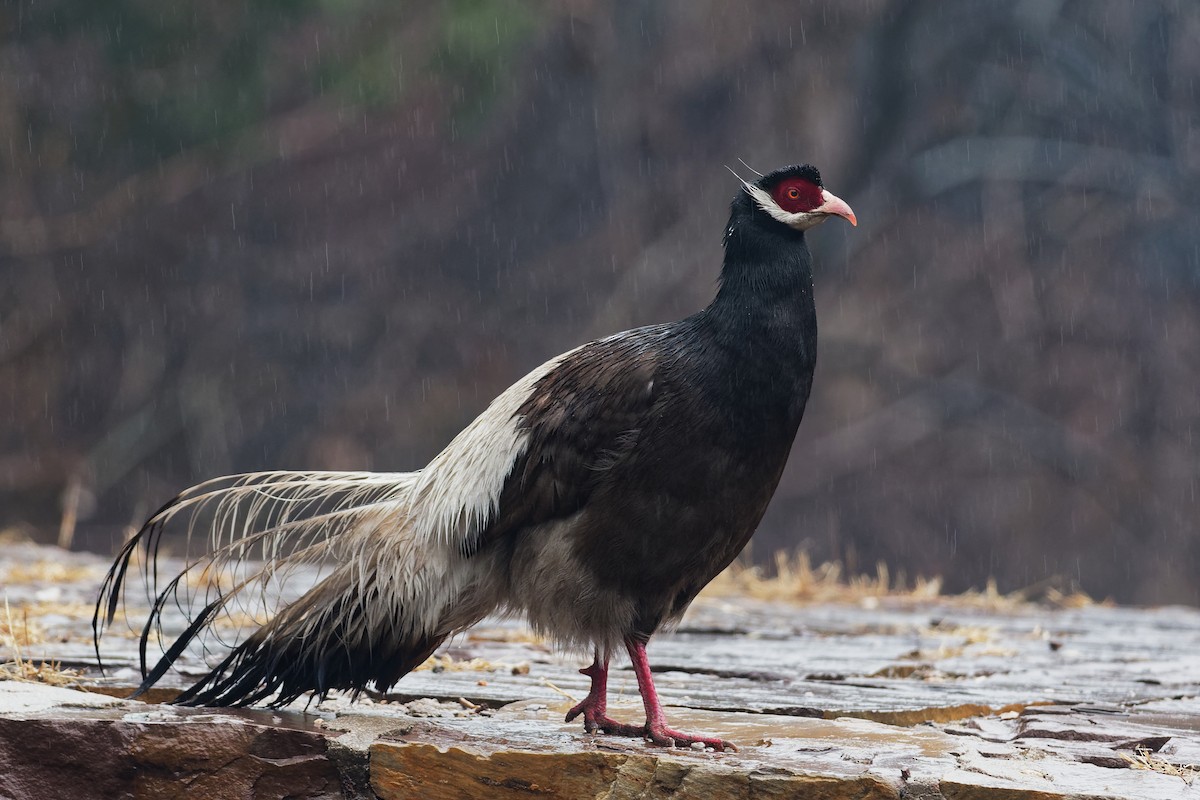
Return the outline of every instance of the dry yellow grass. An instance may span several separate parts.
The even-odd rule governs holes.
[[[41,662],[36,664],[31,661],[19,657],[7,662],[0,663],[0,680],[10,680],[41,683],[49,685],[66,687],[79,685],[79,672],[74,669],[64,669],[54,662]]]
[[[1193,765],[1175,765],[1157,756],[1144,748],[1137,748],[1133,754],[1121,753],[1122,758],[1126,760],[1133,769],[1152,771],[1180,778],[1186,785],[1191,786],[1200,775],[1200,767]]]
[[[0,584],[7,585],[45,583],[80,583],[98,580],[105,573],[101,567],[94,565],[70,565],[50,560],[43,560],[24,564],[14,564],[0,571]]]
[[[23,657],[21,648],[41,641],[44,634],[35,621],[33,623],[22,609],[15,614],[6,599],[0,619],[0,646],[10,653],[9,659],[0,663],[0,680],[13,680],[44,683],[57,686],[71,685],[78,680],[78,672],[70,669],[63,669],[53,662],[42,662],[37,665]]]
[[[1060,608],[1077,608],[1095,604],[1094,600],[1079,591],[1062,592],[1053,586],[1051,581],[1005,594],[1000,592],[994,580],[989,580],[983,590],[971,590],[955,595],[942,594],[942,578],[918,578],[910,584],[903,574],[893,576],[886,564],[878,563],[874,574],[847,575],[841,563],[827,562],[815,567],[808,554],[779,552],[775,556],[772,570],[740,562],[733,563],[703,590],[702,597],[748,597],[765,600],[804,603],[869,603],[884,598],[901,602],[924,602],[934,600],[960,606],[994,610],[1014,609],[1035,602]]]
[[[415,671],[454,672],[502,672],[514,675],[529,675],[530,667],[528,662],[519,662],[515,663],[494,661],[478,658],[458,660],[449,655],[443,654],[435,654],[417,667]]]
[[[846,576],[841,563],[829,562],[814,567],[808,554],[779,552],[775,556],[773,574],[769,574],[762,568],[735,561],[705,588],[703,594],[712,597],[746,596],[766,600],[802,602],[859,602],[865,598],[904,595],[924,599],[940,597],[941,579],[918,579],[911,588],[906,586],[902,575],[894,580],[885,564],[879,563],[874,575]]]
[[[0,646],[8,648],[17,648],[34,644],[44,641],[44,632],[38,623],[35,614],[32,619],[27,608],[20,607],[13,611],[6,597],[4,601],[3,613],[0,617]]]
[[[59,641],[79,641],[90,639],[82,627],[72,624],[62,624],[62,619],[47,621],[52,616],[70,620],[90,620],[95,606],[85,602],[36,601],[12,606],[5,597],[0,614],[0,646],[6,647],[35,645],[45,642],[49,638]]]

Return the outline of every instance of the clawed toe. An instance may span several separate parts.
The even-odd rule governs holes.
[[[684,733],[665,727],[651,727],[644,732],[646,739],[657,746],[686,748],[698,743],[707,748],[712,748],[718,752],[732,751],[737,753],[737,748],[733,743],[719,738],[696,736]]]
[[[584,701],[571,708],[567,713],[564,721],[570,723],[586,710],[587,702]]]
[[[602,733],[608,735],[631,738],[641,738],[654,745],[665,747],[687,748],[699,743],[706,748],[711,748],[719,752],[737,752],[737,748],[733,743],[719,738],[711,737],[695,736],[664,727],[649,727],[645,725],[633,725],[616,721],[603,714],[589,713],[589,709],[580,704],[569,711],[565,721],[570,722],[583,713],[585,730],[589,733]]]
[[[615,721],[610,718],[605,717],[597,721],[597,729],[605,734],[630,738],[640,738],[645,736],[646,730],[645,726],[632,725]]]
[[[571,722],[582,713],[584,717],[584,728],[587,733],[598,733],[635,738],[639,738],[645,735],[646,731],[645,726],[630,725],[616,721],[601,713],[589,713],[589,709],[577,706],[568,711],[565,722]]]

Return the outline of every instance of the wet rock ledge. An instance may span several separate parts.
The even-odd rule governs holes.
[[[561,717],[587,691],[580,660],[561,655],[511,622],[489,621],[456,641],[385,696],[274,711],[192,709],[120,699],[136,681],[136,642],[120,635],[104,642],[107,675],[99,674],[88,638],[92,599],[104,564],[95,557],[11,543],[0,552],[0,678],[0,746],[0,798],[98,797],[313,798],[919,798],[925,800],[1116,798],[1144,800],[1200,798],[1200,612],[1193,609],[1060,608],[915,597],[868,597],[859,602],[799,605],[734,597],[703,597],[677,633],[655,639],[650,650],[671,722],[737,742],[737,754],[658,749],[634,740],[589,735]],[[616,668],[610,683],[612,715],[637,720],[641,709],[631,671]],[[169,685],[148,700],[170,699]],[[199,660],[183,668],[199,673]]]

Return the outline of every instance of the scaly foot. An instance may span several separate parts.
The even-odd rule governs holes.
[[[640,738],[644,729],[640,727],[625,725],[609,718],[606,713],[606,694],[607,662],[597,653],[596,658],[592,665],[579,671],[592,679],[590,690],[584,700],[572,707],[565,717],[565,722],[571,722],[581,714],[584,716],[585,730],[589,733],[601,732]]]
[[[652,673],[646,653],[645,641],[636,637],[628,637],[625,642],[636,674],[640,693],[646,710],[647,723],[643,734],[648,741],[659,746],[688,747],[697,743],[720,752],[728,750],[736,752],[737,748],[730,742],[718,738],[695,736],[677,731],[667,726],[663,709],[654,686]]]

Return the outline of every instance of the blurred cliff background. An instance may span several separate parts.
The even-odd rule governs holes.
[[[146,515],[185,485],[225,472],[281,468],[409,470],[423,464],[502,389],[544,359],[595,336],[688,314],[709,302],[720,265],[720,235],[737,183],[727,171],[811,160],[860,217],[860,228],[830,223],[812,235],[822,336],[816,387],[790,466],[753,548],[760,559],[783,547],[869,571],[878,562],[961,589],[995,577],[1002,591],[1065,582],[1126,602],[1200,602],[1200,20],[1197,3],[1117,0],[940,3],[916,0],[775,3],[452,0],[419,4],[380,0],[205,0],[196,2],[15,0],[0,7],[0,531],[109,552]]]

